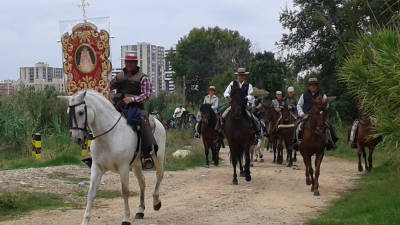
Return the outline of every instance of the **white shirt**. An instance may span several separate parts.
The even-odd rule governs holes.
[[[303,108],[304,102],[303,93],[299,99],[297,106],[298,115],[301,116],[305,114],[303,111],[302,106]],[[324,101],[327,100],[327,97],[324,93],[323,98]],[[329,107],[329,105],[326,106]]]
[[[206,95],[208,96],[205,96],[203,103],[204,104],[210,104],[212,109],[215,111],[217,111],[219,105],[218,101],[218,97],[215,95],[214,94],[212,98],[210,98],[210,95]]]
[[[179,107],[175,109],[173,116],[174,119],[177,118],[181,117],[184,111],[186,111],[186,109],[184,108],[179,108]]]
[[[248,92],[246,98],[247,98],[249,103],[252,104],[253,100],[254,100],[254,96],[252,96],[253,92],[253,88],[251,84],[249,84]],[[230,97],[231,90],[233,85],[233,80],[228,86],[225,91],[224,93],[224,97],[226,98]],[[243,83],[238,82],[239,84],[240,89],[243,86],[244,82],[241,82]]]

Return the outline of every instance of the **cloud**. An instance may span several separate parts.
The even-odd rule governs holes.
[[[279,23],[279,12],[287,5],[292,6],[292,0],[204,0],[200,1],[188,0],[153,0],[149,1],[125,0],[114,1],[106,0],[89,0],[90,6],[87,10],[88,17],[98,17],[109,16],[111,20],[111,35],[117,37],[112,42],[112,59],[114,67],[120,67],[120,45],[129,44],[135,44],[140,41],[144,41],[169,48],[177,43],[180,38],[185,35],[194,27],[203,27],[217,26],[237,30],[244,36],[252,41],[258,51],[266,50],[270,51],[275,49],[274,43],[279,40],[283,31]],[[3,2],[0,11],[1,38],[0,49],[4,56],[0,58],[1,71],[0,79],[19,79],[19,67],[26,66],[32,66],[39,61],[46,61],[52,66],[61,67],[61,45],[55,41],[60,40],[59,21],[64,20],[78,19],[82,17],[81,9],[77,7],[79,0],[20,0],[16,1]]]

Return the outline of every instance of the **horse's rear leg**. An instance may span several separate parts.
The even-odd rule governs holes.
[[[102,178],[103,173],[98,166],[94,163],[93,162],[91,169],[90,187],[89,188],[87,200],[87,204],[83,220],[81,224],[82,225],[88,225],[89,223],[90,217],[91,215],[91,211],[98,187],[101,181],[101,176]]]
[[[129,165],[125,168],[120,168],[121,189],[121,191],[122,197],[124,201],[125,210],[124,213],[124,217],[122,223],[122,224],[126,225],[130,224],[130,217],[129,198]]]
[[[293,165],[292,149],[292,147],[290,141],[291,140],[285,140],[285,145],[287,152],[287,159],[288,157],[287,161],[288,163],[287,167],[292,167]]]
[[[311,157],[309,156],[305,156],[307,155],[303,154],[303,159],[305,166],[305,171],[306,181],[306,185],[311,185],[310,175],[310,171],[309,168],[311,165]]]
[[[370,172],[372,171],[373,165],[372,160],[373,162],[372,154],[373,156],[374,149],[375,147],[374,146],[370,146],[369,148],[368,163],[368,167],[367,171]]]
[[[140,196],[140,202],[138,211],[135,216],[135,219],[142,219],[144,218],[145,204],[144,198],[145,196],[145,178],[142,172],[142,170],[140,164],[141,163],[139,163],[134,166],[134,173],[137,178],[140,189],[140,193],[139,198]]]
[[[316,155],[315,164],[315,178],[313,186],[314,188],[314,196],[319,196],[320,194],[318,188],[319,190],[319,182],[320,168],[324,155],[324,152],[321,153]]]
[[[363,150],[361,149],[363,148],[359,143],[358,145],[358,153],[357,151],[358,157],[358,171],[361,172],[363,171],[363,167],[361,161],[362,154]]]
[[[153,209],[157,211],[161,208],[161,201],[159,197],[160,193],[159,194],[160,185],[162,181],[164,173],[164,158],[162,157],[154,157],[153,155],[154,163],[155,161],[156,175],[157,180],[156,183],[155,188],[153,194]]]
[[[364,160],[365,166],[365,170],[368,171],[368,169],[367,156],[364,145],[362,148],[362,152]]]
[[[240,177],[245,177],[243,166],[242,162],[243,164],[243,155],[239,156],[241,157],[237,157],[238,159],[240,170]]]

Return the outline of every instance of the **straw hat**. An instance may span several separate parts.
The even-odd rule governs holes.
[[[310,78],[309,77],[308,84],[309,85],[315,84],[318,85],[319,83],[318,79],[314,77]]]
[[[235,75],[248,75],[249,73],[248,71],[247,73],[245,68],[238,68],[237,72],[235,72]]]
[[[214,86],[210,86],[208,90],[214,90],[216,93],[216,87]]]

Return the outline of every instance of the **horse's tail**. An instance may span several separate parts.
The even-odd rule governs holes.
[[[238,160],[242,160],[244,155],[244,151],[242,150],[238,152],[239,151],[232,151],[231,149],[230,154],[230,161],[232,164],[232,160],[235,159],[238,161]]]

